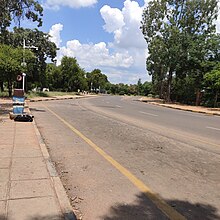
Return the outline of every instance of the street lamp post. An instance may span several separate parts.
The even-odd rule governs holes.
[[[25,41],[25,39],[23,39],[23,62],[20,64],[25,67],[27,65],[25,61],[25,51],[26,47],[28,49],[34,49],[38,50],[38,47],[32,46],[26,46]],[[24,73],[22,73],[22,77],[23,79],[22,82],[23,80],[22,88],[25,93],[25,80],[26,74]]]
[[[22,73],[22,77],[23,81],[22,86],[23,91],[25,91],[25,80],[26,74],[24,73]]]

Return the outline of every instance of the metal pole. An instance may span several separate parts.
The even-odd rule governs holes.
[[[25,80],[26,74],[24,73],[22,73],[23,79],[23,81],[22,88],[25,93]]]
[[[23,39],[23,64],[25,67],[25,39]]]

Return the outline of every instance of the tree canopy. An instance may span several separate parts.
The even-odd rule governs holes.
[[[38,23],[38,26],[41,26],[42,24],[43,9],[39,2],[38,1],[30,0],[0,0],[0,31],[1,35],[10,25],[13,20],[16,24],[17,22],[20,27],[20,21],[25,18]]]
[[[197,78],[196,88],[201,90],[202,81],[204,73],[203,63],[208,60],[219,55],[219,44],[217,51],[213,48],[217,43],[219,36],[215,34],[215,24],[214,22],[217,18],[218,13],[217,0],[168,0],[152,0],[144,10],[143,15],[141,28],[145,39],[148,44],[149,54],[147,61],[147,69],[152,76],[153,84],[156,86],[161,98],[166,98],[167,101],[170,101],[172,88],[173,77],[180,79],[190,76]]]
[[[5,81],[8,83],[9,95],[10,97],[12,94],[12,86],[14,81],[15,83],[17,75],[22,74],[23,67],[21,65],[22,60],[23,56],[23,50],[20,48],[13,48],[12,46],[6,45],[0,45],[0,81]],[[29,50],[26,55],[26,59],[30,62],[34,59],[34,56]]]

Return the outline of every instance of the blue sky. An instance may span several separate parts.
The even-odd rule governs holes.
[[[145,63],[147,51],[146,49],[147,45],[139,28],[144,5],[146,4],[147,0],[61,0],[42,0],[42,4],[44,8],[43,25],[40,29],[45,32],[49,32],[51,36],[51,40],[60,48],[57,58],[59,64],[61,59],[64,55],[76,57],[79,65],[87,71],[91,71],[96,68],[101,69],[103,73],[107,75],[111,83],[123,83],[132,84],[136,83],[140,77],[143,82],[150,79],[146,71]]]

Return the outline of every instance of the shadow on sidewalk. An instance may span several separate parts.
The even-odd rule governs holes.
[[[56,215],[52,215],[42,216],[38,215],[37,217],[37,215],[32,217],[29,217],[22,220],[66,220],[64,219],[72,220],[76,220],[76,217],[72,214],[74,213],[68,213],[64,215],[66,216],[64,217],[65,216]],[[0,220],[16,220],[16,218],[11,219],[9,218],[6,219],[4,216],[0,215]]]
[[[3,115],[9,114],[10,111],[12,111],[12,104],[6,103],[0,103],[0,116]]]
[[[142,192],[141,194],[137,195],[137,199],[135,200],[133,204],[119,204],[114,206],[110,208],[109,213],[104,216],[101,217],[101,219],[108,220],[120,220],[124,219],[129,220],[146,220],[169,219],[164,215],[158,215],[158,210]],[[215,220],[220,219],[220,217],[217,213],[217,208],[207,204],[201,204],[199,203],[193,204],[187,201],[171,200],[167,200],[166,202],[172,207],[186,218],[186,219],[191,220],[199,219],[204,220]]]

